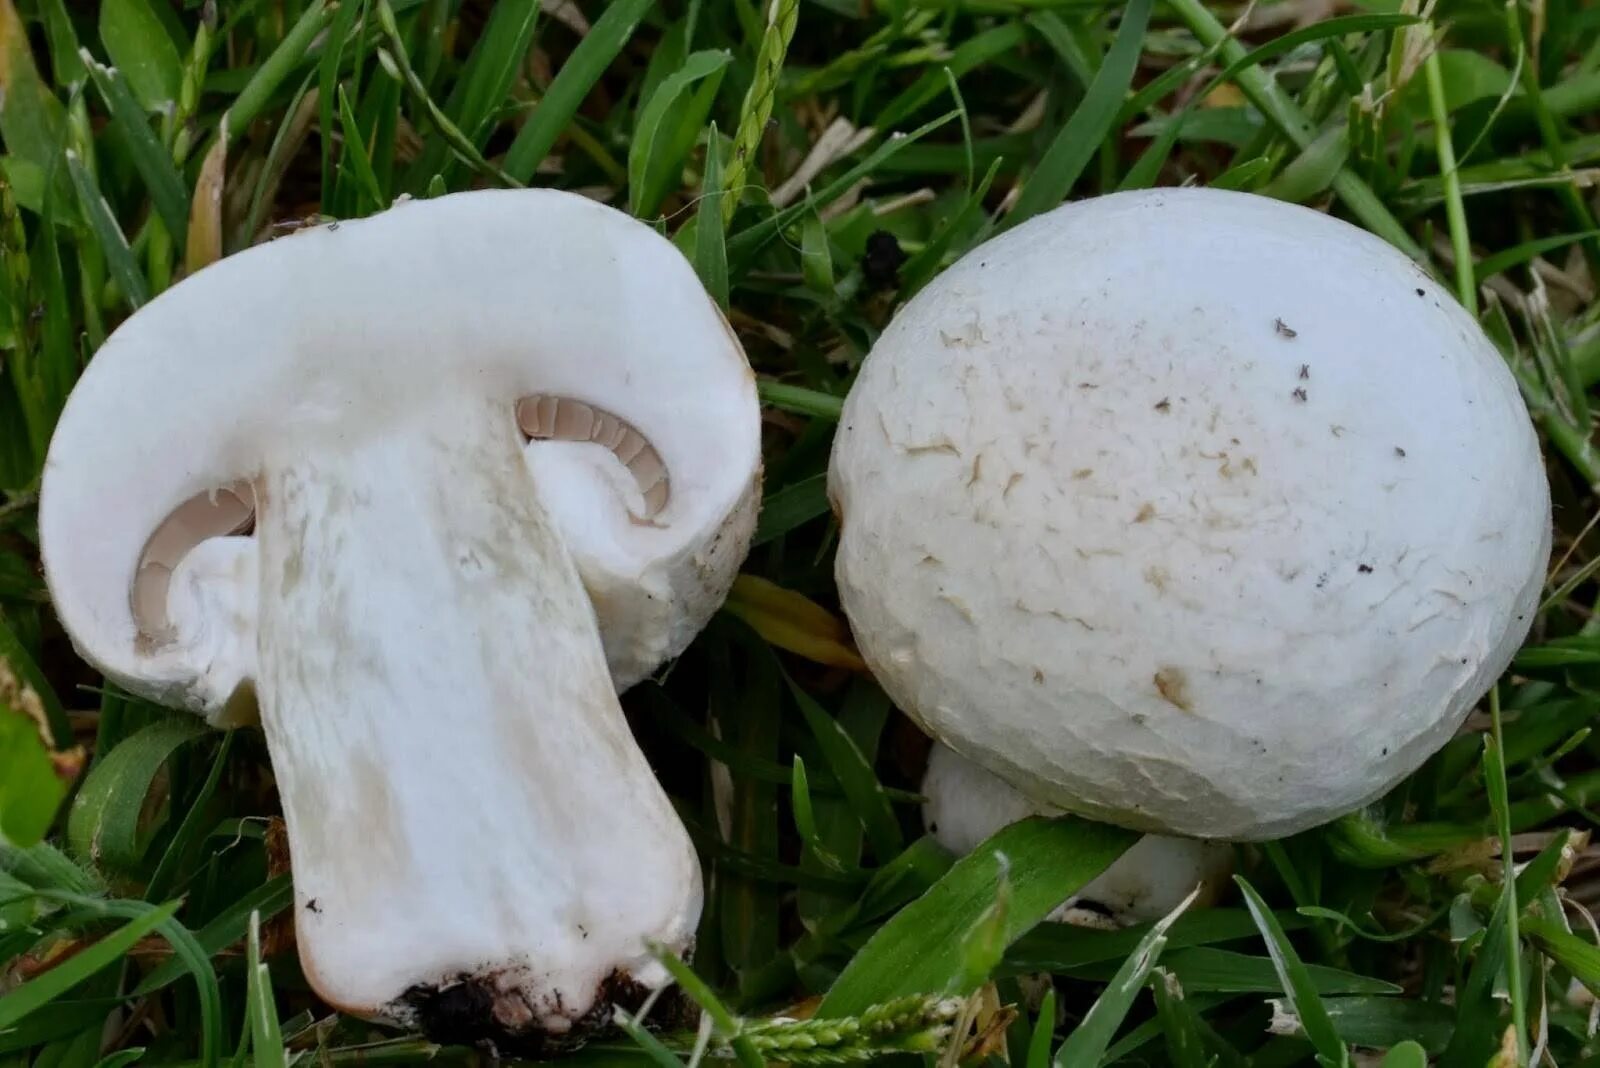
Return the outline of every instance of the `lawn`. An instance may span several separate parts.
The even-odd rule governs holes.
[[[752,548],[727,603],[679,660],[622,695],[628,722],[688,831],[704,869],[706,901],[688,964],[662,951],[677,986],[571,1048],[509,1051],[581,1064],[822,1064],[1290,1066],[1600,1066],[1600,863],[1588,840],[1600,817],[1600,625],[1599,456],[1592,441],[1591,391],[1599,379],[1600,7],[1580,0],[1280,0],[1243,6],[1180,0],[577,0],[0,0],[0,968],[0,1066],[488,1064],[503,1052],[362,1022],[319,1001],[296,959],[291,865],[272,766],[259,730],[222,730],[124,693],[79,659],[50,606],[36,524],[40,476],[54,424],[80,372],[120,322],[175,284],[244,248],[460,190],[529,186],[571,189],[634,215],[674,242],[725,313],[756,372],[762,406],[763,500]],[[898,308],[968,250],[1070,198],[1176,184],[1248,191],[1325,211],[1374,233],[1416,261],[1475,317],[1509,364],[1544,445],[1556,526],[1552,566],[1529,641],[1452,741],[1374,806],[1290,838],[1235,847],[1232,879],[1203,906],[1121,929],[1044,920],[1122,847],[1123,835],[1076,818],[1019,822],[959,860],[925,833],[919,791],[930,743],[866,672],[840,608],[832,566],[840,529],[827,500],[829,449],[853,375]],[[136,396],[115,433],[147,430]]]

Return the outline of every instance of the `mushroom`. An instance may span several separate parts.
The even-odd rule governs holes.
[[[700,870],[689,838],[629,732],[616,693],[682,650],[725,597],[752,533],[759,488],[759,410],[752,375],[739,345],[682,255],[649,228],[601,204],[555,191],[482,191],[402,204],[371,219],[330,224],[239,253],[187,279],[130,317],[103,346],[72,393],[50,446],[38,511],[45,570],[58,615],[84,657],[126,689],[228,726],[261,718],[291,839],[300,961],[311,984],[332,1005],[361,1016],[421,1026],[442,1037],[534,1042],[609,1017],[609,1006],[668,981],[649,944],[687,951],[701,904]]]
[[[1275,838],[1319,824],[1383,795],[1445,742],[1508,663],[1531,626],[1550,548],[1550,503],[1537,440],[1512,375],[1474,320],[1417,266],[1375,236],[1305,208],[1247,194],[1164,188],[1105,196],[1044,213],[967,254],[907,304],[875,343],[845,403],[830,466],[830,497],[842,524],[836,569],[841,599],[864,659],[894,700],[926,729],[1037,801],[1139,830],[1237,840]]]
[[[1051,919],[1091,926],[1103,926],[1105,917],[1121,925],[1156,921],[1176,910],[1199,886],[1198,908],[1214,903],[1232,869],[1232,847],[1222,843],[1147,834],[1052,914]],[[1003,780],[943,744],[934,743],[922,783],[924,825],[938,843],[960,857],[1006,826],[1033,815],[1061,816],[1061,809],[1034,803]]]

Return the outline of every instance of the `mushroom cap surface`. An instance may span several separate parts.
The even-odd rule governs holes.
[[[1417,266],[1378,238],[1321,213],[1257,196],[1197,189],[1156,189],[1077,202],[1033,219],[967,254],[902,309],[871,351],[845,405],[830,467],[830,494],[842,525],[836,578],[861,654],[893,699],[926,729],[1039,801],[1135,829],[1238,840],[1278,837],[1321,823],[1382,795],[1445,742],[1510,659],[1530,628],[1550,548],[1550,503],[1537,440],[1511,373],[1473,319]]]
[[[283,452],[299,440],[335,443],[381,432],[388,419],[448,390],[504,399],[506,421],[537,437],[572,437],[561,424],[576,424],[584,440],[533,440],[525,453],[535,490],[556,520],[594,604],[617,685],[628,686],[683,649],[726,595],[753,529],[759,478],[759,413],[754,380],[739,344],[682,255],[651,228],[582,196],[550,190],[494,190],[405,202],[373,217],[309,229],[229,256],[161,294],[111,335],[74,388],[53,437],[43,478],[39,515],[43,559],[56,610],[83,656],[131,691],[229,723],[238,718],[229,702],[254,673],[255,547],[245,538],[204,538],[182,559],[165,559],[172,587],[155,591],[152,611],[170,608],[176,633],[156,640],[140,626],[130,591],[146,560],[160,556],[175,513],[209,500],[225,529],[269,448]],[[542,397],[551,425],[539,430],[536,400]]]

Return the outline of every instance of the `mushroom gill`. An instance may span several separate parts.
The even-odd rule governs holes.
[[[516,418],[520,429],[529,440],[551,440],[595,443],[611,451],[634,477],[645,503],[645,519],[652,519],[665,508],[670,498],[669,473],[657,450],[645,436],[619,416],[596,406],[569,397],[535,394],[517,401]]]
[[[133,617],[142,635],[161,641],[170,631],[167,601],[172,575],[181,560],[198,544],[210,538],[251,533],[254,527],[255,493],[250,481],[240,480],[193,496],[179,505],[155,528],[140,554],[130,591],[130,599]]]
[[[255,493],[249,480],[239,480],[196,495],[179,504],[156,528],[141,551],[130,592],[131,611],[142,635],[162,641],[171,628],[166,603],[172,576],[181,560],[202,541],[216,537],[251,534],[255,520]],[[613,413],[569,397],[538,394],[519,399],[514,410],[517,424],[527,439],[591,442],[610,450],[634,478],[645,503],[644,519],[653,519],[670,501],[670,475],[656,448],[640,431]]]

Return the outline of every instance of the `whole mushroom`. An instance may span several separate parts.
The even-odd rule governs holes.
[[[1439,748],[1508,663],[1532,623],[1550,547],[1550,501],[1537,441],[1512,375],[1474,320],[1416,265],[1376,237],[1312,210],[1248,194],[1164,188],[1076,202],[1030,220],[964,256],[902,309],[872,349],[845,404],[830,468],[830,496],[843,525],[836,566],[840,596],[864,658],[892,698],[927,730],[1038,801],[1135,829],[1234,840],[1273,838],[1313,826],[1379,797]]]
[[[421,1025],[444,1038],[526,1043],[570,1032],[668,980],[649,943],[687,952],[701,907],[700,867],[688,837],[626,727],[616,693],[682,650],[723,599],[750,540],[759,488],[759,413],[753,378],[740,347],[682,255],[645,225],[579,196],[548,191],[483,191],[403,204],[377,216],[301,232],[225,259],[170,289],[128,319],[103,346],[72,393],[50,446],[38,512],[46,575],[59,617],[84,657],[126,689],[229,725],[261,717],[292,846],[299,955],[309,981],[328,1002],[361,1016]]]
[[[1228,844],[1147,834],[1052,914],[1052,919],[1092,926],[1103,926],[1106,920],[1123,925],[1157,921],[1179,907],[1198,886],[1200,892],[1193,907],[1207,907],[1216,901],[1232,869],[1232,848]],[[944,745],[934,743],[921,785],[924,825],[937,842],[958,856],[965,855],[1005,826],[1034,815],[1058,816],[1062,811],[1052,806],[1037,804],[987,770]]]

